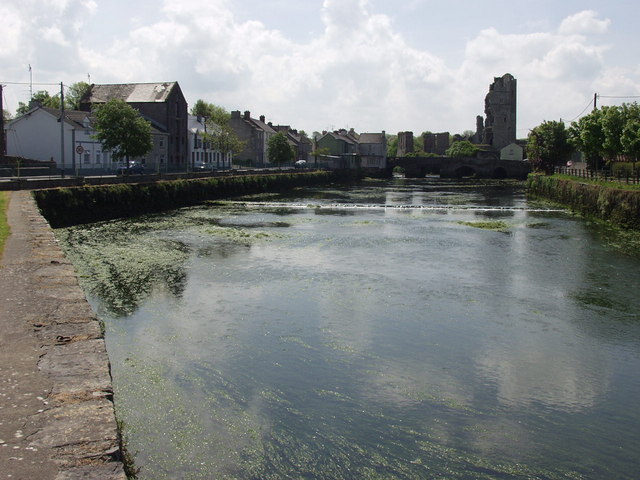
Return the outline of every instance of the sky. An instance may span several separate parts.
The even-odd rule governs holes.
[[[29,101],[30,64],[34,91],[45,89],[57,93],[61,82],[119,83],[177,81],[191,107],[199,98],[232,110],[249,111],[255,119],[261,115],[276,125],[287,125],[309,132],[353,127],[357,132],[448,131],[453,134],[475,129],[477,115],[484,115],[484,99],[494,78],[510,72],[518,81],[517,136],[521,138],[544,120],[563,120],[567,123],[590,111],[595,93],[599,93],[598,106],[640,100],[640,32],[636,23],[640,17],[640,3],[635,0],[450,0],[446,2],[429,0],[204,0],[196,3],[171,0],[0,0],[0,16],[3,20],[3,41],[0,51],[0,81],[4,86],[4,107],[14,114],[19,102]]]

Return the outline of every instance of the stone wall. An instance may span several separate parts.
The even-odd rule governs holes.
[[[0,287],[3,294],[3,308],[0,314],[0,325],[3,333],[0,343],[0,372],[4,382],[0,404],[3,413],[0,425],[0,471],[12,478],[65,479],[86,478],[112,480],[126,480],[115,413],[109,361],[101,328],[78,283],[75,270],[58,246],[52,230],[37,209],[30,191],[12,192],[8,216],[11,230],[2,261]]]

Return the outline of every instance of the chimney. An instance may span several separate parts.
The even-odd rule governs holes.
[[[244,119],[246,120],[250,120],[250,111],[245,111],[244,114]]]
[[[239,119],[240,117],[240,111],[232,111],[231,114],[231,118],[234,119]]]
[[[262,123],[265,123],[265,116],[263,115],[262,114],[259,118]]]

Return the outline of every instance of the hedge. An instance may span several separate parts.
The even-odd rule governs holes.
[[[627,229],[640,230],[640,190],[627,190],[603,185],[583,183],[577,180],[565,179],[542,175],[533,174],[528,176],[528,193],[534,196],[542,197],[566,206],[581,214],[598,218]]]
[[[300,186],[307,186],[327,183],[335,179],[331,172],[310,172],[308,173],[295,173],[217,177],[202,179],[164,181],[153,183],[121,184],[36,190],[32,193],[40,210],[53,228],[151,213],[200,204],[205,201],[249,194],[273,191],[283,191]]]

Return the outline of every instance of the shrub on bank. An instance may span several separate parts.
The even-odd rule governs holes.
[[[627,229],[640,230],[640,190],[618,188],[607,185],[582,182],[577,179],[560,178],[556,176],[549,176],[532,174],[528,178],[528,193],[535,196],[542,197],[567,206],[573,210],[587,216],[591,216],[605,220]]]
[[[200,204],[207,200],[212,200],[255,193],[262,193],[270,191],[284,191],[295,187],[328,183],[334,178],[331,172],[310,172],[301,174],[276,174],[216,177],[204,179],[180,180],[140,184],[121,184],[49,189],[33,191],[33,195],[43,215],[54,228],[117,218],[133,216]]]

